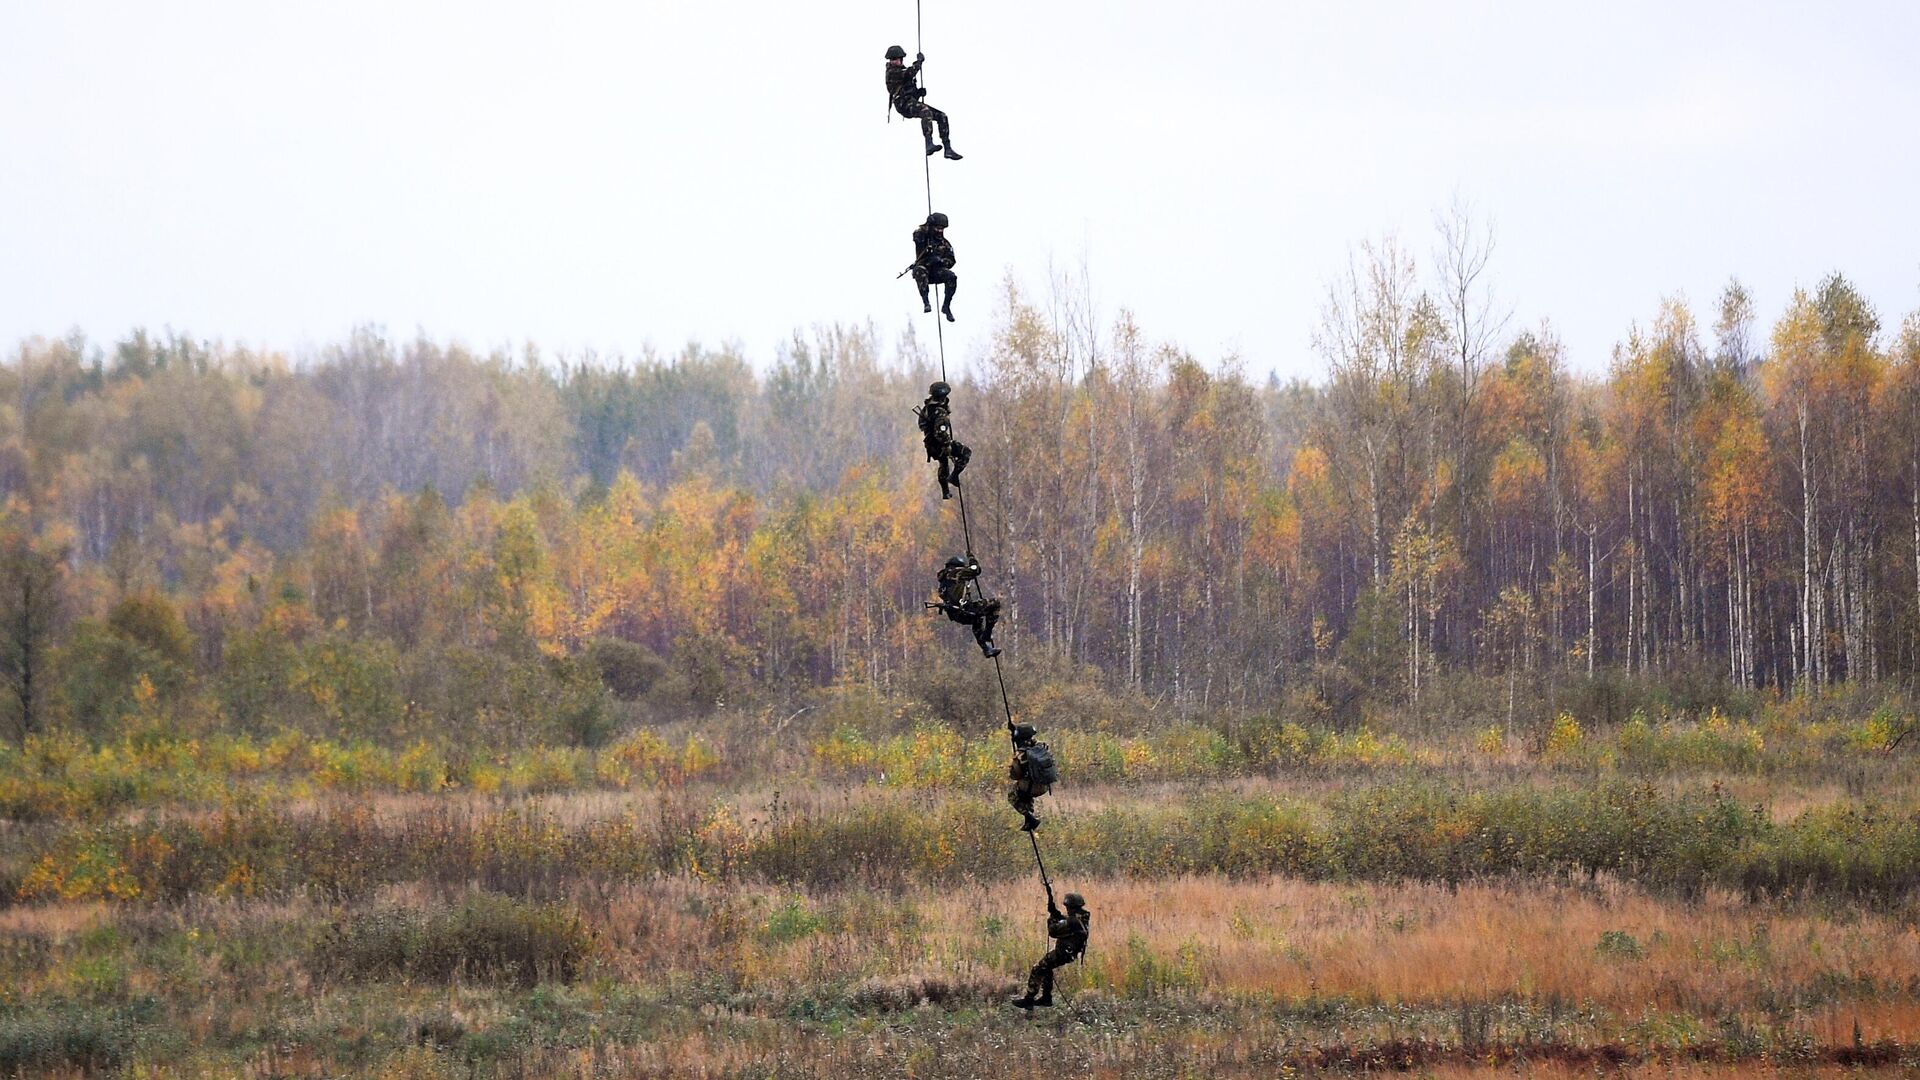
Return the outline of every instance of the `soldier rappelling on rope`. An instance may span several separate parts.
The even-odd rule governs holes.
[[[1049,883],[1048,888],[1048,935],[1055,943],[1030,973],[1025,996],[1011,1001],[1018,1008],[1051,1007],[1055,970],[1079,960],[1085,951],[1090,931],[1090,915],[1085,907],[1083,898],[1077,893],[1067,893],[1064,898],[1066,909],[1064,913],[1056,906]]]
[[[967,584],[978,578],[981,572],[980,564],[970,557],[953,556],[937,574],[937,585],[940,601],[927,603],[928,607],[943,611],[951,621],[971,627],[975,640],[986,658],[997,657],[1000,652],[991,639],[1001,608],[999,599],[969,598],[966,592]]]
[[[953,247],[943,234],[950,221],[945,213],[933,212],[912,234],[915,251],[915,259],[901,274],[913,274],[925,312],[933,312],[929,290],[931,285],[944,285],[945,293],[941,309],[948,321],[956,321],[950,307],[958,280],[952,269],[957,261]]]
[[[960,161],[963,157],[952,148],[949,121],[946,113],[924,102],[925,90],[917,84],[925,59],[924,54],[917,54],[911,66],[905,63],[906,52],[902,46],[893,45],[886,52],[885,80],[891,108],[907,119],[919,119],[927,156],[942,151],[947,159]],[[941,142],[934,142],[934,132],[937,125]]]
[[[951,487],[960,485],[960,477],[971,457],[971,449],[953,437],[949,399],[951,389],[945,381],[932,383],[923,405],[915,410],[928,459],[938,463],[937,479],[944,499],[953,498]]]
[[[1033,812],[1035,800],[1048,794],[1052,784],[1058,781],[1057,767],[1047,744],[1037,741],[1037,730],[1031,724],[1011,724],[1009,728],[1013,749],[1009,773],[1012,786],[1007,795],[1008,801],[1023,817],[1022,831],[1033,832],[1040,827],[1041,821]]]

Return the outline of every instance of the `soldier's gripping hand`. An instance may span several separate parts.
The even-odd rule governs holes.
[[[924,53],[917,52],[915,56],[915,64],[923,64],[925,59]]]

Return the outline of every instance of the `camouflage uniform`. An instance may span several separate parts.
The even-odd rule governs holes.
[[[1067,910],[1064,914],[1049,901],[1048,935],[1057,943],[1031,971],[1025,999],[1015,999],[1014,1004],[1024,1008],[1051,1006],[1055,969],[1071,964],[1080,958],[1086,949],[1090,930],[1090,916],[1077,894],[1067,894]]]
[[[957,279],[952,270],[957,261],[953,246],[944,236],[944,230],[927,223],[914,230],[912,236],[916,253],[912,272],[926,311],[933,311],[929,296],[929,284],[945,285],[945,293],[941,310],[950,322],[955,319],[951,310],[951,301],[957,288]]]
[[[978,578],[981,571],[977,561],[955,557],[937,575],[940,608],[951,621],[972,627],[975,640],[986,657],[991,658],[1000,654],[992,641],[992,633],[1001,609],[1001,602],[996,599],[969,599],[966,595],[966,584]]]
[[[952,150],[949,120],[944,112],[924,102],[925,91],[917,86],[917,79],[924,61],[917,59],[910,65],[900,60],[888,59],[885,72],[886,86],[892,108],[906,119],[919,119],[925,145],[925,152],[929,155],[945,149],[947,156],[957,160],[960,156]],[[941,142],[935,143],[933,133],[937,126]]]
[[[1013,785],[1007,793],[1008,802],[1023,816],[1023,831],[1035,831],[1041,822],[1033,812],[1035,800],[1048,794],[1051,786],[1041,768],[1034,760],[1033,753],[1037,743],[1037,733],[1031,725],[1019,724],[1012,728],[1013,756],[1007,773]]]
[[[926,398],[920,411],[918,421],[928,459],[938,463],[938,481],[944,500],[952,497],[950,485],[958,485],[960,475],[970,460],[971,452],[969,447],[953,438],[949,404],[944,394],[934,393]],[[946,384],[940,383],[935,388],[942,388]]]

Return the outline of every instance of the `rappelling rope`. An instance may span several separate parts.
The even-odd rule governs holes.
[[[1003,667],[997,654],[992,659],[1007,726],[1010,744],[1017,748],[1013,741],[1014,717]],[[970,563],[977,564],[973,543],[964,486],[960,486],[958,500],[966,555]],[[942,315],[946,306],[944,302],[936,306],[935,320],[938,351],[942,383],[948,381]],[[1054,898],[1036,833],[1028,831],[1037,870],[1051,903]],[[929,218],[933,213],[931,182],[931,153],[923,156],[923,180]],[[915,0],[916,18],[916,56],[924,56],[922,0]],[[976,599],[984,600],[985,596],[977,577],[970,582]],[[944,300],[940,292],[946,287],[935,283],[933,295]],[[924,79],[924,71],[917,77]]]
[[[930,218],[934,211],[931,190],[931,153],[923,156],[923,175],[926,197],[927,212]],[[943,382],[947,380],[944,346],[944,334],[939,315],[945,310],[946,302],[936,306],[936,328],[940,343],[941,378]],[[920,0],[916,0],[916,56],[923,56],[921,5]],[[936,284],[933,288],[935,297],[940,299],[943,286]],[[924,70],[915,76],[920,80],[924,80]],[[972,554],[969,541],[969,557]]]

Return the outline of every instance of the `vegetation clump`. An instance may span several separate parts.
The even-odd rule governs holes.
[[[309,963],[315,976],[331,980],[369,980],[400,979],[440,983],[469,981],[530,987],[544,981],[570,982],[578,978],[595,952],[594,936],[576,913],[563,905],[527,903],[503,896],[477,892],[452,907],[421,910],[392,906],[342,913],[322,933]]]

